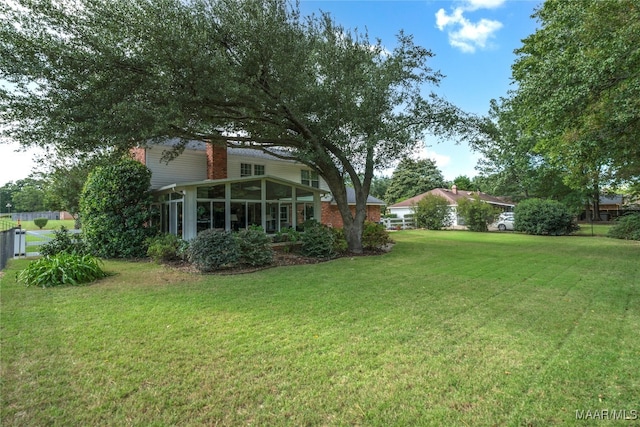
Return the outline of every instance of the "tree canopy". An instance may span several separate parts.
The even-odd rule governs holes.
[[[555,165],[561,165],[566,172],[567,181],[575,186],[592,185],[596,181],[618,180],[634,181],[640,177],[640,39],[640,4],[634,0],[603,1],[597,0],[562,1],[558,0],[547,0],[534,14],[541,26],[535,33],[523,40],[523,46],[515,52],[519,55],[512,68],[514,81],[518,84],[512,102],[521,128],[527,135],[535,138],[535,150]]]
[[[301,161],[319,172],[328,183],[342,216],[350,251],[360,252],[366,201],[374,171],[387,167],[397,158],[409,152],[425,132],[463,138],[470,135],[472,119],[436,95],[422,95],[427,85],[437,85],[442,76],[427,65],[432,52],[415,44],[411,36],[400,32],[394,49],[387,49],[381,41],[371,42],[367,34],[344,29],[325,13],[302,18],[297,7],[284,0],[111,0],[83,0],[69,3],[17,0],[1,7],[0,54],[0,77],[13,83],[17,90],[2,92],[0,105],[8,135],[24,144],[55,145],[58,150],[71,153],[115,146],[123,150],[161,138],[174,137],[271,151],[280,148],[276,155]],[[356,194],[355,214],[348,208],[344,178],[349,177]]]
[[[444,177],[433,160],[429,159],[424,159],[416,160],[406,157],[401,160],[393,173],[385,194],[385,201],[390,205],[426,192],[436,188],[444,186]]]

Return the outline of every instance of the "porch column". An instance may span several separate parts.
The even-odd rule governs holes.
[[[196,208],[196,187],[192,187],[185,190],[185,193],[183,201],[183,239],[190,240],[196,237],[197,233],[197,224],[196,217],[197,219]]]

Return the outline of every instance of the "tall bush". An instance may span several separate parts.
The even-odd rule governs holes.
[[[488,231],[488,225],[494,221],[496,213],[495,209],[489,204],[481,200],[478,195],[474,195],[472,199],[461,199],[458,204],[458,213],[464,220],[467,227],[470,231],[483,232]]]
[[[629,215],[626,215],[617,219],[615,225],[610,228],[607,235],[609,237],[630,240],[640,240],[640,214],[633,214]]]
[[[111,165],[97,167],[87,178],[80,201],[80,207],[85,239],[91,252],[103,258],[122,258],[145,257],[147,248],[146,239],[155,233],[145,225],[149,222],[151,197],[149,192],[151,173],[144,165],[131,159],[125,159]]]
[[[578,229],[568,208],[560,202],[554,200],[534,199],[528,199],[519,203],[515,209],[515,218],[514,229],[528,234],[539,235],[566,235],[570,234]]]
[[[449,202],[445,198],[432,194],[428,194],[423,198],[413,207],[414,215],[414,219],[417,227],[433,230],[440,230],[452,225],[452,218],[450,214]]]

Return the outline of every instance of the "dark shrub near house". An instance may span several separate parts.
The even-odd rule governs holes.
[[[264,231],[261,227],[252,226],[237,233],[237,241],[240,254],[240,262],[246,265],[257,266],[270,265],[273,261],[273,250],[271,246],[271,239]]]
[[[306,256],[318,258],[333,258],[336,254],[335,249],[336,235],[330,227],[316,222],[317,223],[310,224],[306,227],[301,237],[301,253]]]
[[[184,257],[188,243],[175,235],[168,233],[163,233],[147,240],[148,248],[146,254],[156,262],[165,262],[179,260]]]
[[[567,207],[558,201],[538,199],[527,199],[518,204],[515,210],[515,230],[535,235],[569,235],[579,229]]]
[[[199,270],[203,272],[210,272],[226,268],[236,267],[240,260],[240,250],[237,239],[232,232],[220,232],[210,228],[199,233],[190,243],[188,251],[188,259]]]

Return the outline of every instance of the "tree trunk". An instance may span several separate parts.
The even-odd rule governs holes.
[[[325,176],[325,179],[331,191],[343,221],[343,227],[345,238],[347,242],[348,252],[355,254],[359,254],[363,253],[362,235],[364,226],[364,221],[366,218],[366,199],[361,192],[356,191],[356,199],[355,214],[351,210],[348,203],[345,184],[341,177],[339,181],[338,180]]]

